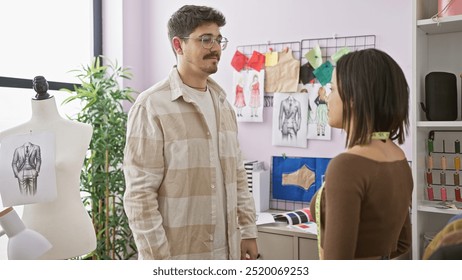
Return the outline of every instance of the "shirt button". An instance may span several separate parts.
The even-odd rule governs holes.
[[[210,134],[210,132],[207,132],[208,137]]]
[[[211,185],[211,188],[214,189],[216,187],[213,185]]]

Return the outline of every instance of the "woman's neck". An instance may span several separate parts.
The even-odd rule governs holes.
[[[40,100],[38,100],[32,99],[31,103],[32,107],[32,114],[31,121],[49,121],[53,120],[62,119],[61,115],[59,113],[56,105],[56,101],[54,97],[49,97],[51,98]]]

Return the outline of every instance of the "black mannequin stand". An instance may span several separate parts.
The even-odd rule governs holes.
[[[37,100],[41,100],[50,98],[52,96],[47,92],[49,88],[49,86],[47,80],[42,76],[35,76],[33,80],[33,87],[37,94],[36,94],[34,99]]]

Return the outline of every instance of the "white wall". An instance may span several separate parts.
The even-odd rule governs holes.
[[[232,69],[230,62],[237,46],[244,45],[284,42],[329,37],[335,35],[339,37],[361,35],[376,35],[376,47],[389,53],[401,65],[410,85],[412,65],[412,1],[394,0],[325,0],[321,1],[307,0],[288,0],[284,1],[274,0],[240,0],[224,1],[210,0],[194,1],[172,0],[131,0],[124,5],[124,38],[123,43],[124,65],[133,68],[135,76],[130,85],[140,92],[165,77],[176,62],[167,37],[167,22],[171,14],[185,4],[209,5],[219,10],[226,16],[227,24],[222,29],[222,34],[229,39],[228,49],[223,52],[218,73],[212,76],[217,81],[227,90],[232,91]],[[241,148],[246,158],[262,160],[269,164],[272,156],[284,153],[289,156],[332,157],[344,150],[344,134],[334,129],[331,141],[309,140],[307,149],[271,146],[272,107],[264,109],[264,123],[239,123],[239,130]],[[403,147],[409,159],[411,158],[411,136]],[[127,26],[135,27],[127,31]]]

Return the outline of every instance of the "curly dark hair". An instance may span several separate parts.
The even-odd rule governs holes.
[[[170,18],[168,22],[168,34],[170,43],[175,36],[182,38],[189,36],[197,27],[202,25],[206,23],[216,23],[220,28],[226,24],[226,20],[223,14],[219,11],[213,8],[205,6],[185,5],[175,12]]]

